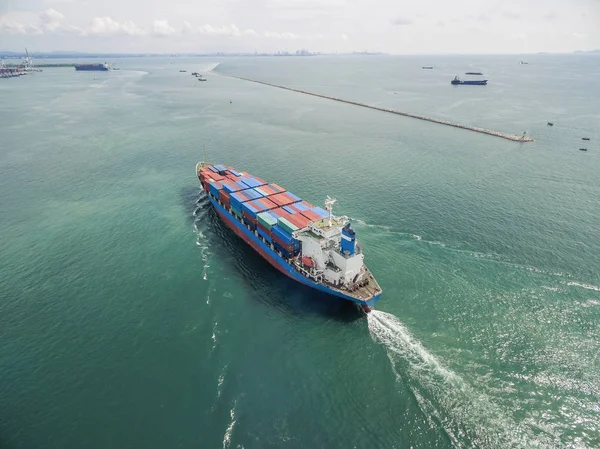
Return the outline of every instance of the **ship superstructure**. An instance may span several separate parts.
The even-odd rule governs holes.
[[[368,313],[381,295],[382,290],[364,262],[364,256],[348,217],[333,215],[332,210],[337,200],[327,197],[324,209],[314,206],[276,184],[270,184],[261,179],[225,166],[200,162],[195,169],[202,186],[219,215],[227,225],[277,269],[292,278],[308,286],[332,295],[357,303]]]

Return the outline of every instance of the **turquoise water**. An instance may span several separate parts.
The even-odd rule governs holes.
[[[203,59],[180,58],[119,60],[120,71],[79,73],[67,67],[0,82],[0,299],[0,448],[103,448],[107,447],[264,448],[598,447],[600,443],[600,112],[600,68],[598,56],[529,56],[529,66],[516,64],[521,57],[351,57]],[[349,304],[314,293],[281,276],[220,223],[200,191],[193,172],[205,144],[211,160],[231,165],[282,185],[317,205],[329,194],[340,200],[336,212],[352,217],[368,263],[385,292],[376,311],[366,317]],[[508,132],[526,132],[537,140],[526,145],[208,74],[206,83],[195,83],[189,72],[211,68],[222,62],[215,70]],[[452,76],[480,69],[490,81],[487,87],[449,86]]]

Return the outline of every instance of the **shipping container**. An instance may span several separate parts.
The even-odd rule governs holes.
[[[254,188],[243,191],[246,193],[246,194],[254,199],[262,198],[263,196],[262,194],[257,191]]]
[[[217,168],[213,166],[209,166],[208,168],[215,173],[218,173],[218,169]]]
[[[271,201],[267,198],[262,198],[255,200],[265,207],[265,210],[269,210],[272,209],[279,207],[275,203]]]
[[[322,218],[327,218],[329,217],[329,213],[325,210],[319,207],[315,207],[311,209],[311,210]]]
[[[223,187],[221,183],[216,181],[214,181],[209,183],[209,190],[217,199],[219,195],[219,192]]]
[[[256,228],[256,221],[253,219],[249,217],[242,212],[243,220],[245,224],[249,225],[252,230],[255,230]]]
[[[226,167],[229,172],[238,177],[241,177],[241,174],[231,167],[228,166]]]
[[[283,218],[279,218],[278,222],[278,226],[286,231],[291,235],[294,232],[298,230],[298,227],[291,222],[287,219],[282,217]]]
[[[243,189],[235,182],[231,181],[226,181],[224,182],[223,183],[224,188],[229,194],[240,191]]]
[[[257,223],[257,228],[259,228],[263,230],[266,234],[271,235],[271,226],[268,226],[264,225],[258,218]]]
[[[276,184],[272,183],[267,185],[274,190],[274,191],[278,193],[283,192],[287,191],[286,190],[280,186]]]
[[[231,208],[231,212],[232,210],[233,214],[240,218],[242,218],[242,215],[241,210],[234,208],[232,203]]]
[[[293,207],[287,206],[283,206],[283,209],[287,212],[291,214],[295,214],[298,212],[292,208]]]
[[[298,202],[302,201],[302,199],[294,194],[288,191],[287,194],[290,197],[296,201],[294,202]]]
[[[268,243],[271,243],[272,241],[271,235],[263,229],[261,227],[260,223],[257,223],[257,230],[258,234],[264,238]]]
[[[219,174],[224,175],[225,175],[227,171],[226,167],[220,164],[213,166],[218,170]]]
[[[241,181],[237,181],[237,182],[233,183],[241,189],[239,190],[246,190],[250,188],[250,187],[245,184]]]
[[[242,204],[242,211],[244,214],[248,214],[252,219],[255,219],[256,215],[259,211],[253,206],[252,202],[249,201]]]
[[[314,212],[311,210],[307,210],[300,213],[312,221],[320,221],[322,218]]]
[[[273,226],[277,224],[277,219],[267,212],[262,212],[257,214],[257,217],[258,221],[270,229]]]
[[[228,209],[230,206],[230,198],[229,193],[228,193],[223,189],[219,191],[219,199],[223,205],[224,204]]]
[[[291,215],[285,218],[289,221],[298,227],[298,229],[302,229],[308,226],[308,225],[311,221],[309,219],[298,213],[299,214]]]

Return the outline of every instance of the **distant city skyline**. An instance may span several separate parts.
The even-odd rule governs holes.
[[[113,0],[5,0],[0,7],[0,50],[22,51],[25,46],[36,52],[63,51],[78,51],[94,53],[214,53],[219,52],[260,53],[295,52],[302,48],[317,53],[349,53],[355,51],[383,52],[393,54],[520,54],[544,52],[559,53],[600,48],[600,2],[596,0],[575,0],[570,2],[531,0],[518,1],[514,0],[484,2],[473,0],[446,2],[442,0],[423,0],[417,4],[404,4],[387,0],[246,0],[207,0],[200,2],[190,0],[150,1],[131,0],[127,2]]]

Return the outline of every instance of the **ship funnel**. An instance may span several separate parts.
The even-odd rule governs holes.
[[[342,229],[340,244],[342,254],[355,255],[355,248],[356,242],[355,231],[351,228],[350,223],[347,223]]]

